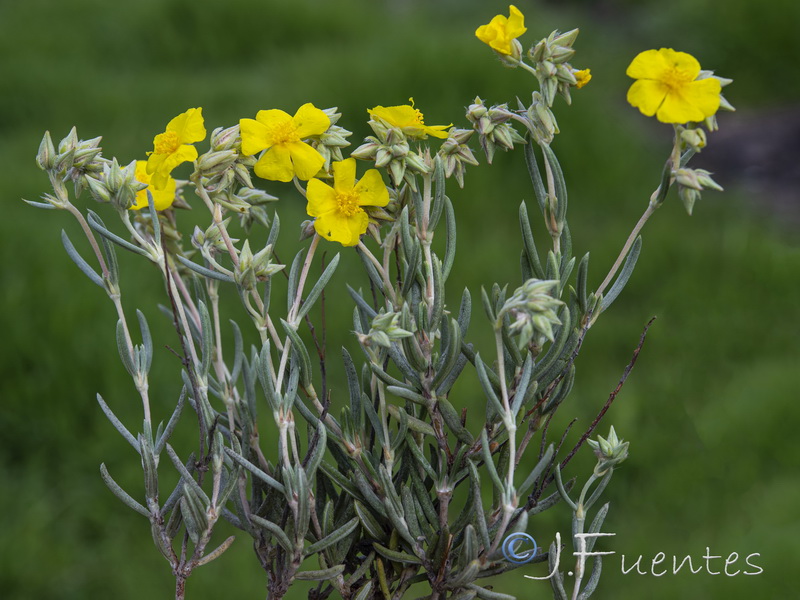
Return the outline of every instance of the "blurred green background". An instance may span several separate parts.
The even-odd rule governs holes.
[[[800,550],[797,426],[800,377],[799,244],[800,78],[795,78],[800,4],[792,0],[713,0],[519,2],[529,30],[522,42],[529,45],[552,31],[581,27],[574,65],[592,68],[593,82],[574,94],[573,107],[555,103],[562,132],[555,144],[570,187],[570,220],[578,256],[591,249],[590,281],[597,286],[653,191],[669,147],[671,131],[625,104],[626,66],[639,50],[664,46],[690,52],[706,67],[736,81],[725,93],[739,112],[720,114],[720,130],[694,164],[714,170],[726,193],[707,193],[690,219],[673,195],[645,228],[643,253],[629,288],[591,332],[578,362],[578,379],[569,404],[561,408],[561,430],[575,417],[574,442],[614,388],[650,316],[658,315],[634,372],[597,432],[612,424],[631,445],[631,456],[606,493],[613,506],[603,529],[617,534],[603,548],[619,553],[608,559],[597,598],[790,598],[797,592],[795,558]],[[498,2],[472,1],[148,0],[121,3],[98,0],[5,0],[0,3],[0,185],[7,214],[2,220],[2,407],[0,418],[0,596],[7,599],[167,598],[174,592],[170,570],[152,546],[147,524],[108,493],[97,473],[101,460],[128,490],[142,489],[136,456],[105,420],[93,397],[99,391],[134,431],[141,414],[135,392],[116,355],[113,306],[69,261],[58,238],[63,227],[81,249],[79,230],[66,214],[30,209],[19,198],[37,199],[49,186],[33,159],[45,129],[58,141],[75,124],[82,139],[104,135],[104,153],[126,163],[142,156],[168,119],[189,107],[202,105],[209,130],[274,106],[292,112],[303,102],[339,107],[356,145],[365,134],[366,107],[416,101],[428,124],[466,125],[462,110],[477,94],[491,103],[528,98],[534,82],[522,71],[504,69],[472,32],[508,5]],[[450,191],[458,214],[460,248],[449,290],[452,306],[466,285],[477,301],[480,285],[519,283],[517,205],[532,196],[521,152],[497,156],[493,167],[468,170],[466,189]],[[189,598],[263,597],[264,577],[242,535],[226,556],[195,573],[187,584]],[[755,553],[762,575],[621,575],[619,554],[649,562],[658,552],[701,560],[707,549],[724,557]],[[163,299],[158,274],[127,256],[121,258],[126,310],[142,307],[165,345],[177,342],[154,306]],[[162,348],[153,375],[154,412],[165,419],[178,392],[175,359]],[[303,207],[289,187],[265,183],[266,189],[283,197],[281,253],[285,261],[294,251]],[[541,567],[525,567],[497,581],[495,589],[527,598],[550,598],[549,586],[521,577],[546,574]],[[329,293],[329,306],[345,325],[329,334],[330,370],[338,364],[337,344],[348,343],[349,297]],[[529,531],[541,543],[569,530],[569,512],[558,508],[543,523],[533,519]],[[346,251],[333,285],[364,284],[355,255]],[[489,328],[477,307],[470,330],[481,342]],[[567,473],[583,476],[594,461],[585,455]],[[453,403],[477,407],[481,399],[464,392]],[[182,221],[207,219],[199,209]],[[307,586],[300,584],[291,597],[304,597]],[[231,295],[232,316],[243,316]]]

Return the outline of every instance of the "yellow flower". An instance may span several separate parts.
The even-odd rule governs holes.
[[[524,25],[524,15],[513,5],[509,5],[509,18],[499,14],[493,18],[489,24],[480,26],[475,33],[476,37],[481,41],[487,44],[493,49],[499,53],[506,55],[512,55],[514,52],[513,41],[528,30]]]
[[[447,129],[452,126],[452,124],[440,126],[425,126],[422,112],[415,108],[413,98],[409,98],[411,105],[404,105],[388,107],[377,106],[372,109],[368,110],[370,116],[381,120],[393,127],[401,129],[406,135],[417,138],[425,138],[427,134],[437,138],[443,139],[448,137]]]
[[[682,123],[700,121],[715,114],[720,105],[721,84],[716,78],[710,77],[697,79],[701,69],[698,61],[688,53],[677,52],[672,49],[663,48],[658,50],[648,50],[637,55],[626,70],[627,75],[637,80],[632,85],[627,94],[627,101],[647,116],[656,115],[659,121],[666,123]]]
[[[342,161],[334,162],[332,167],[334,183],[332,187],[318,179],[310,179],[307,188],[307,212],[310,216],[315,217],[314,226],[317,233],[328,240],[338,242],[345,246],[358,245],[360,236],[366,232],[369,221],[367,213],[363,210],[362,206],[386,206],[389,201],[389,194],[378,170],[370,168],[356,184],[356,160],[351,158]]]
[[[249,156],[264,150],[268,150],[258,161],[254,168],[255,173],[263,179],[290,182],[295,175],[301,180],[308,180],[318,173],[325,161],[320,153],[301,139],[324,133],[331,125],[329,117],[321,110],[315,107],[310,103],[306,103],[298,109],[294,117],[283,111],[275,109],[258,111],[255,119],[240,119],[240,125],[242,144],[242,153]]]
[[[158,189],[150,185],[152,180],[151,175],[147,173],[147,161],[140,160],[136,162],[135,175],[136,180],[144,184],[148,184],[148,188],[146,188],[137,192],[134,204],[130,206],[130,210],[139,210],[143,208],[148,208],[148,204],[147,191],[149,190],[153,197],[154,206],[156,210],[164,210],[170,207],[173,203],[175,199],[176,189],[176,180],[167,175],[167,181],[165,185],[162,189]]]
[[[191,144],[203,140],[206,135],[202,113],[202,108],[192,108],[172,119],[167,125],[165,132],[154,136],[154,151],[149,153],[146,171],[151,177],[152,186],[156,189],[162,189],[167,185],[171,171],[180,164],[187,161],[193,161],[199,156],[197,151]]]
[[[577,80],[576,87],[579,89],[585,86],[592,78],[590,69],[584,69],[582,70],[574,71],[573,74]]]

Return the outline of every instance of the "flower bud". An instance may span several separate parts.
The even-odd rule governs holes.
[[[47,171],[52,170],[55,165],[56,152],[49,131],[46,131],[40,144],[36,159],[37,164],[40,169]]]

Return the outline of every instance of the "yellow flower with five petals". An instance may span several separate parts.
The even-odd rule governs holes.
[[[134,203],[129,208],[132,210],[148,209],[148,201],[147,192],[149,190],[153,197],[154,208],[159,211],[169,208],[173,203],[175,199],[176,189],[176,181],[171,176],[167,176],[167,181],[165,185],[162,189],[158,189],[151,185],[152,176],[147,173],[147,161],[141,160],[136,162],[135,173],[135,179],[141,183],[148,184],[148,187],[137,192]]]
[[[258,112],[255,119],[240,119],[241,143],[242,153],[248,156],[266,150],[254,167],[255,174],[264,179],[290,182],[295,175],[301,180],[309,180],[317,174],[324,164],[325,160],[319,152],[302,140],[306,138],[324,133],[331,125],[329,117],[321,110],[315,107],[310,103],[306,103],[298,109],[294,117],[279,109],[263,110]]]
[[[438,126],[425,126],[422,112],[415,108],[413,98],[409,98],[410,105],[403,105],[387,107],[377,106],[367,111],[372,118],[380,119],[390,126],[400,129],[408,136],[421,139],[429,135],[438,138],[443,139],[448,137],[447,129],[453,124]]]
[[[308,183],[306,192],[308,201],[307,212],[309,216],[315,217],[314,228],[318,234],[328,240],[338,242],[345,246],[356,246],[359,242],[360,236],[366,232],[370,219],[362,207],[367,206],[383,207],[389,203],[389,193],[377,168],[368,170],[360,180],[356,183],[356,160],[352,158],[344,160],[333,163],[333,187],[317,179],[311,179]]]
[[[501,54],[509,56],[516,55],[519,57],[519,53],[514,49],[516,38],[525,33],[527,29],[524,25],[524,15],[513,5],[509,5],[509,18],[502,15],[496,15],[488,24],[480,26],[475,33],[476,37],[481,41],[489,45],[492,49]]]
[[[164,189],[168,182],[170,173],[180,164],[187,161],[193,161],[198,157],[198,153],[192,144],[203,140],[206,135],[202,113],[202,108],[192,108],[174,118],[168,123],[164,132],[155,136],[154,141],[154,151],[149,153],[146,170],[151,177],[151,184],[156,189]]]
[[[637,55],[626,70],[627,75],[637,80],[632,85],[627,94],[627,101],[647,116],[656,116],[660,122],[675,123],[698,122],[715,114],[720,106],[721,82],[713,77],[698,78],[701,71],[700,63],[690,54],[666,48],[656,50],[648,50]]]

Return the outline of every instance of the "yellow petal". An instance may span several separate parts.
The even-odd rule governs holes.
[[[268,140],[268,129],[264,124],[252,119],[240,119],[240,128],[242,144],[241,145],[242,153],[247,156],[253,155],[267,148],[270,144]]]
[[[360,236],[366,232],[369,220],[367,214],[362,211],[353,216],[347,217],[335,211],[333,211],[322,215],[315,220],[314,225],[316,232],[321,236],[328,240],[338,242],[345,246],[354,246],[358,244]]]
[[[516,38],[525,33],[527,29],[524,25],[524,15],[513,5],[509,6],[510,14],[506,26],[506,35],[510,38]]]
[[[656,116],[659,121],[667,123],[684,123],[692,121],[701,121],[707,117],[712,115],[718,110],[720,102],[720,92],[721,86],[718,80],[711,78],[689,83],[680,90],[668,93]]]
[[[345,193],[354,190],[356,179],[356,161],[352,157],[345,160],[334,162],[332,166],[334,177],[334,189],[338,192]]]
[[[325,161],[321,154],[308,144],[301,142],[292,142],[284,145],[290,153],[294,172],[300,180],[308,180],[315,176],[323,166]]]
[[[452,127],[452,122],[450,125],[436,126],[423,126],[422,129],[424,133],[440,139],[447,138],[449,134],[446,130]]]
[[[389,194],[380,173],[377,169],[370,169],[364,175],[353,190],[358,194],[358,202],[360,206],[375,206],[382,207],[387,205],[389,201]]]
[[[153,197],[154,206],[157,211],[165,210],[171,206],[175,200],[176,186],[176,181],[172,178],[168,176],[164,189],[160,190],[151,185],[141,191],[137,192],[135,202],[130,208],[132,210],[148,209],[148,201],[147,192],[149,190]],[[141,182],[147,183],[139,178],[138,169],[138,165],[136,179]]]
[[[664,72],[669,68],[669,64],[666,59],[662,51],[667,49],[656,50],[654,49],[641,52],[635,57],[626,70],[626,75],[635,79],[660,79]]]
[[[255,174],[264,179],[286,182],[291,181],[294,174],[291,155],[289,149],[284,145],[274,145],[260,158],[254,167]]]
[[[146,166],[146,171],[149,175],[161,169],[161,167],[166,159],[168,155],[164,154],[160,154],[152,153],[148,158]]]
[[[298,109],[293,119],[297,135],[301,138],[305,138],[314,135],[319,135],[325,132],[331,125],[329,117],[321,110],[315,107],[310,103],[306,103]]]
[[[166,129],[178,133],[181,144],[189,144],[201,141],[205,138],[206,132],[202,115],[202,108],[191,108],[171,120],[168,124]]]
[[[166,156],[166,158],[157,172],[162,174],[169,175],[176,167],[184,162],[190,162],[196,160],[198,156],[198,151],[194,146],[186,144],[181,146],[174,152]],[[159,188],[163,187],[163,183],[157,187],[159,187]]]
[[[272,139],[272,132],[279,131],[284,131],[294,128],[291,116],[283,110],[275,109],[259,110],[256,116],[256,120],[267,128],[267,133],[268,147],[275,143]]]
[[[335,190],[325,183],[318,179],[311,179],[308,183],[306,192],[308,204],[306,209],[308,215],[314,217],[318,217],[326,213],[336,210],[338,206],[336,200],[336,194]]]
[[[416,109],[409,105],[402,105],[389,107],[378,106],[368,111],[371,116],[380,119],[393,126],[400,128],[411,126],[419,126],[419,119]]]
[[[627,95],[628,102],[633,106],[638,108],[645,116],[653,116],[662,104],[667,94],[668,89],[661,82],[645,79],[641,79],[634,82],[629,89]]]
[[[699,62],[690,54],[667,48],[662,48],[658,50],[647,50],[637,55],[626,70],[627,75],[636,79],[651,79],[658,80],[663,79],[668,72],[677,69],[683,72],[683,76],[688,80],[696,78],[700,71]]]

